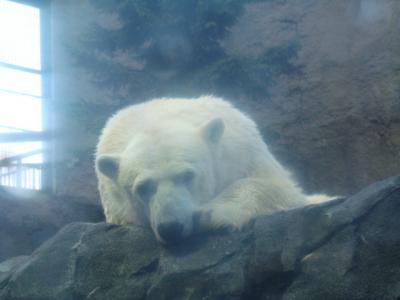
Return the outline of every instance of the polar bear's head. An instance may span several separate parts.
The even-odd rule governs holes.
[[[96,164],[97,168],[101,173],[110,178],[119,190],[138,212],[143,219],[150,225],[158,240],[162,242],[174,242],[182,239],[192,234],[194,230],[194,220],[201,207],[207,204],[214,197],[216,184],[213,155],[217,148],[224,131],[224,122],[217,117],[199,127],[185,127],[178,123],[170,123],[160,131],[159,126],[156,130],[147,129],[141,134],[134,136],[123,153],[100,155],[97,159]]]

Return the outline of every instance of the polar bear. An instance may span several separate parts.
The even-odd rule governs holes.
[[[257,215],[270,213],[274,211],[298,207],[308,203],[307,198],[299,187],[291,178],[290,173],[273,157],[253,121],[225,100],[211,96],[204,96],[194,99],[176,99],[162,98],[125,108],[110,118],[102,132],[97,146],[96,161],[96,171],[98,178],[100,195],[107,222],[118,224],[134,224],[151,227],[157,239],[164,243],[176,242],[196,232],[227,226],[239,229]]]

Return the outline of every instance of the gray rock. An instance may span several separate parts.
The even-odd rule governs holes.
[[[243,14],[222,43],[230,57],[245,57],[249,59],[260,57],[271,48],[294,44],[298,45],[298,52],[290,61],[301,69],[301,76],[295,73],[274,77],[275,84],[269,88],[270,97],[262,96],[254,102],[245,97],[241,100],[233,99],[237,105],[250,114],[259,126],[272,152],[296,174],[303,188],[309,192],[319,191],[336,195],[353,194],[370,183],[398,174],[400,170],[400,88],[399,63],[400,37],[399,33],[400,8],[398,0],[374,0],[352,1],[309,0],[305,1],[286,0],[282,1],[253,1],[247,5]],[[261,81],[258,88],[266,83]]]
[[[72,222],[99,222],[105,219],[100,206],[86,203],[74,197],[63,197],[51,196],[42,192],[25,190],[27,191],[0,187],[0,262],[11,257],[21,255],[29,255],[39,246],[45,241],[57,233],[64,226]]]
[[[120,18],[113,12],[114,6],[100,13],[90,4],[98,1],[52,0],[52,50],[54,77],[54,128],[64,136],[55,140],[56,168],[56,188],[59,193],[97,199],[97,183],[93,167],[93,155],[98,136],[107,118],[119,108],[159,96],[190,96],[214,93],[225,97],[255,120],[274,155],[294,173],[304,189],[310,193],[322,192],[337,195],[352,194],[371,183],[400,173],[400,0],[317,0],[233,1],[246,4],[236,23],[229,28],[229,32],[220,42],[226,55],[215,64],[206,64],[199,69],[189,66],[182,82],[173,68],[160,73],[139,60],[133,49],[112,52],[105,67],[96,65],[93,77],[87,63],[77,64],[70,47],[97,56],[97,52],[88,38],[94,31],[91,27],[94,22],[109,29],[118,28]],[[126,78],[129,73],[116,71],[122,65],[131,67],[132,87],[117,89],[106,84],[95,85],[104,74],[115,74],[116,78]],[[292,45],[297,46],[291,57],[277,55]],[[277,54],[269,59],[271,65],[259,63],[271,49]],[[288,63],[301,71],[273,73],[274,69],[285,70]],[[221,1],[221,9],[231,11],[231,2]],[[148,80],[148,84],[138,84],[137,78]],[[250,84],[245,84],[250,77]]]
[[[8,264],[0,264],[0,299],[10,300],[63,299],[67,300],[94,299],[283,299],[399,299],[400,292],[400,177],[394,177],[372,185],[352,197],[258,217],[248,228],[240,232],[223,231],[191,238],[180,244],[167,247],[159,244],[148,229],[129,226],[118,226],[101,223],[76,223],[68,225],[31,255]]]

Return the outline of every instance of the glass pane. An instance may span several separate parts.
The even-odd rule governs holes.
[[[41,99],[32,97],[9,93],[0,91],[0,132],[21,131],[19,130],[42,131],[42,108]]]
[[[42,153],[32,153],[42,149],[42,142],[24,142],[22,143],[0,143],[0,159],[5,158],[13,157],[17,155],[22,155],[27,154],[27,156],[21,158],[23,163],[39,163],[43,162]]]
[[[42,153],[37,154],[42,148],[42,142],[30,142],[26,143],[0,143],[0,161],[4,158],[9,158],[7,162],[0,165],[0,185],[30,189],[41,189],[42,185],[41,181],[43,162],[43,158]]]
[[[0,89],[3,90],[11,91],[26,94],[37,96],[41,96],[41,77],[40,75],[8,68],[0,66]]]
[[[40,70],[41,61],[40,60],[40,10],[37,8],[6,0],[0,0],[0,61],[25,67]]]

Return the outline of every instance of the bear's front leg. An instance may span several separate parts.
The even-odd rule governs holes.
[[[229,227],[235,229],[240,229],[250,221],[255,216],[272,212],[301,206],[306,204],[306,199],[299,188],[297,188],[290,180],[276,178],[272,179],[256,177],[251,177],[239,180],[229,186],[208,204],[201,208],[198,217],[198,231],[202,231],[224,227]]]

